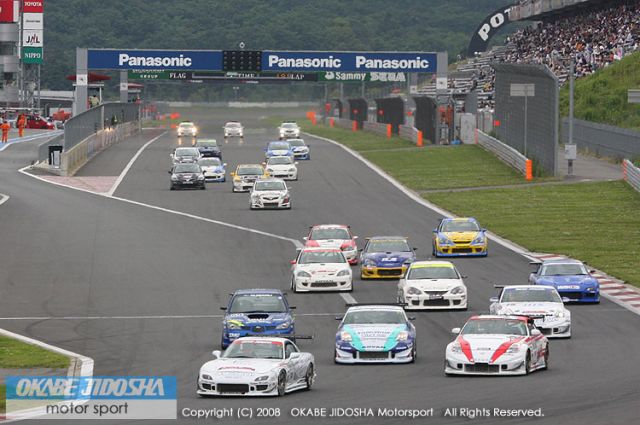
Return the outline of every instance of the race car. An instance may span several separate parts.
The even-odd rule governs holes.
[[[304,160],[310,160],[310,149],[305,143],[303,139],[285,139],[290,145],[294,153],[295,159]]]
[[[202,157],[217,157],[222,159],[222,154],[220,149],[215,139],[200,139],[195,142],[193,146],[197,148],[201,152]]]
[[[468,305],[467,290],[462,276],[451,262],[445,261],[416,261],[411,264],[405,276],[398,282],[397,300],[399,304],[405,305],[405,309],[459,309],[466,310]]]
[[[297,162],[294,162],[292,157],[288,156],[275,156],[269,158],[265,164],[267,173],[271,176],[284,179],[285,180],[298,180],[298,175]]]
[[[230,121],[225,124],[223,128],[224,134],[225,139],[232,137],[236,137],[243,138],[244,136],[244,131],[243,127],[241,123],[236,121]]]
[[[594,271],[588,270],[584,264],[578,260],[566,259],[561,260],[547,260],[541,263],[531,263],[536,265],[536,270],[529,277],[529,282],[534,285],[545,285],[555,287],[565,302],[588,303],[600,303],[599,288],[599,283],[597,279],[590,274]]]
[[[269,177],[256,180],[251,190],[250,199],[250,209],[291,209],[291,196],[284,180]]]
[[[535,370],[548,368],[549,348],[548,340],[534,324],[534,319],[524,316],[479,315],[471,317],[462,329],[458,328],[451,329],[453,333],[459,336],[447,346],[445,357],[445,374],[450,375],[456,374],[471,375],[526,375]]]
[[[303,389],[310,390],[316,377],[314,355],[300,351],[295,343],[287,339],[280,338],[245,337],[236,340],[222,353],[216,350],[212,353],[215,359],[207,362],[201,367],[198,375],[196,392],[201,396],[282,396],[290,392]]]
[[[181,188],[197,188],[202,190],[206,190],[205,177],[199,165],[192,163],[183,163],[181,164],[176,164],[169,172],[170,176],[170,190],[173,190]]]
[[[198,132],[197,128],[193,122],[187,121],[183,121],[178,124],[177,129],[177,133],[178,137],[188,136],[189,137],[196,137]]]
[[[222,163],[220,159],[216,157],[209,157],[205,158],[202,158],[197,161],[200,166],[207,181],[224,182],[226,181],[226,163]]]
[[[407,363],[415,361],[417,354],[416,332],[414,326],[407,317],[401,306],[393,305],[357,305],[348,308],[343,318],[338,317],[337,320],[341,320],[335,339],[335,362],[352,364],[357,363]]]
[[[268,177],[268,176],[261,164],[239,164],[234,172],[229,173],[233,179],[232,184],[232,192],[242,192],[249,191],[253,186],[257,179],[263,177]]]
[[[298,125],[295,121],[285,121],[278,127],[279,135],[280,139],[295,138],[300,138],[300,129]]]
[[[293,340],[295,333],[295,322],[292,311],[296,307],[290,306],[284,294],[279,289],[242,289],[236,291],[232,294],[226,307],[220,307],[226,312],[223,321],[223,328],[220,346],[224,349],[236,339],[248,336],[279,336],[284,337],[290,335]]]
[[[327,248],[305,248],[300,250],[295,260],[292,261],[292,268],[291,287],[294,292],[327,291],[352,291],[352,272],[349,264],[343,254],[339,249]]]
[[[394,279],[404,275],[408,267],[415,259],[415,248],[411,248],[407,242],[407,238],[398,236],[378,236],[367,239],[366,244],[360,255],[361,269],[361,279],[380,278],[389,278]]]
[[[341,250],[350,264],[357,264],[358,260],[358,251],[356,242],[357,236],[353,236],[349,226],[345,225],[329,224],[315,225],[311,227],[308,236],[304,237],[306,247],[321,247],[336,248]]]
[[[499,296],[491,298],[490,313],[498,315],[520,315],[532,317],[535,325],[546,337],[567,338],[571,337],[571,312],[565,308],[562,300],[555,287],[538,285],[515,285],[502,287]]]
[[[265,149],[265,154],[266,160],[274,156],[288,156],[292,158],[294,157],[294,153],[289,143],[285,141],[273,141],[268,143]]]
[[[481,228],[475,218],[446,218],[441,220],[437,228],[433,230],[433,256],[438,257],[469,256],[488,256],[488,244],[486,234],[486,230]]]
[[[174,151],[170,156],[174,165],[181,163],[197,163],[202,156],[197,148],[191,147],[177,147]]]

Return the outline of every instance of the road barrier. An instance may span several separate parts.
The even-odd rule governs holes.
[[[380,123],[368,121],[363,122],[363,130],[375,133],[384,136],[390,137],[389,131],[390,124]]]
[[[499,159],[525,176],[526,180],[532,180],[533,178],[532,161],[510,146],[492,137],[481,131],[476,130],[477,133],[476,138],[478,144],[488,151],[494,154]]]
[[[640,168],[637,167],[630,161],[626,159],[622,161],[623,173],[623,177],[625,181],[633,187],[636,191],[640,192]]]
[[[140,117],[140,105],[132,103],[109,102],[111,103],[104,103],[96,107],[90,109],[71,118],[65,122],[64,131],[64,149],[69,150],[89,137],[104,129],[110,128],[118,124],[129,122],[138,122]]]
[[[573,141],[577,144],[580,149],[585,149],[596,155],[608,157],[618,160],[633,157],[640,156],[640,143],[637,142],[640,138],[640,132],[632,130],[578,119],[574,119]],[[562,141],[567,144],[568,136],[568,128],[569,122],[568,118],[564,118],[562,122]]]
[[[407,125],[399,125],[399,137],[413,142],[419,147],[423,147],[423,132],[414,127]]]

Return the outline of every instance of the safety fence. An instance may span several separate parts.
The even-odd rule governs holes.
[[[625,181],[633,187],[636,191],[640,192],[640,168],[636,167],[630,160],[625,159],[622,164],[623,170],[623,177]]]
[[[423,146],[423,133],[419,130],[413,126],[407,125],[399,125],[399,137],[403,139],[411,141],[420,147]]]
[[[139,121],[118,124],[113,127],[100,130],[86,138],[82,141],[70,149],[66,149],[62,152],[61,157],[60,167],[58,171],[60,175],[69,176],[73,175],[95,155],[112,145],[119,142],[132,135],[140,131],[140,126]]]
[[[363,123],[362,130],[372,132],[384,136],[390,136],[391,124],[372,122],[367,121]]]
[[[618,160],[625,158],[632,158],[640,156],[640,132],[632,130],[598,123],[586,121],[578,119],[574,119],[573,141],[577,144],[580,149],[586,150],[598,156],[603,156],[612,158]],[[562,141],[567,144],[568,138],[568,134],[569,122],[568,118],[564,118],[562,122]]]
[[[64,149],[69,150],[89,137],[102,130],[114,127],[118,124],[130,122],[139,121],[140,115],[140,105],[134,103],[130,103],[110,102],[112,103],[104,103],[96,107],[90,109],[73,117],[66,121],[64,129]]]
[[[423,132],[414,127],[409,125],[399,125],[398,137],[411,141],[421,148],[423,145]],[[393,134],[392,124],[384,123],[380,123],[369,121],[363,121],[361,130],[374,133],[391,138]],[[337,127],[354,131],[358,131],[358,121],[335,117],[324,117],[321,119],[331,127]]]
[[[526,180],[532,180],[532,161],[510,146],[492,137],[481,131],[476,130],[476,139],[478,144],[488,151],[494,154],[499,159],[525,176]]]

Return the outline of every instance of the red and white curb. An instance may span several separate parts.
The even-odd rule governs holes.
[[[600,295],[605,297],[613,302],[639,314],[640,314],[640,289],[634,286],[627,284],[623,281],[596,269],[592,274],[598,281],[600,288]],[[531,256],[540,260],[546,260],[569,259],[567,256],[554,254],[530,253]]]

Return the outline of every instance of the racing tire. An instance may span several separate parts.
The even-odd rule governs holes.
[[[291,285],[291,291],[292,289],[293,293],[297,293],[298,292],[297,290],[297,286],[296,286],[294,278],[292,276]]]
[[[172,185],[171,184],[170,189],[172,191],[177,189]]]
[[[529,375],[531,372],[531,355],[530,351],[527,351],[525,362],[525,375]]]
[[[206,186],[204,185],[200,187],[200,190],[206,190]]]
[[[337,358],[337,352],[334,348],[334,352],[333,359],[334,364],[339,365],[341,364],[336,360]]]
[[[412,364],[416,362],[417,354],[417,342],[418,341],[414,340],[414,347],[412,353],[412,358],[410,362]]]
[[[314,366],[312,362],[309,366],[305,375],[305,381],[306,385],[305,390],[308,391],[310,390],[314,382]]]
[[[545,348],[544,363],[544,367],[543,365],[542,370],[548,370],[549,366],[549,344],[547,344]]]
[[[286,372],[282,371],[279,374],[278,378],[277,389],[277,396],[281,397],[285,395],[286,393]]]
[[[237,192],[234,186],[232,186],[232,193],[236,193]]]

